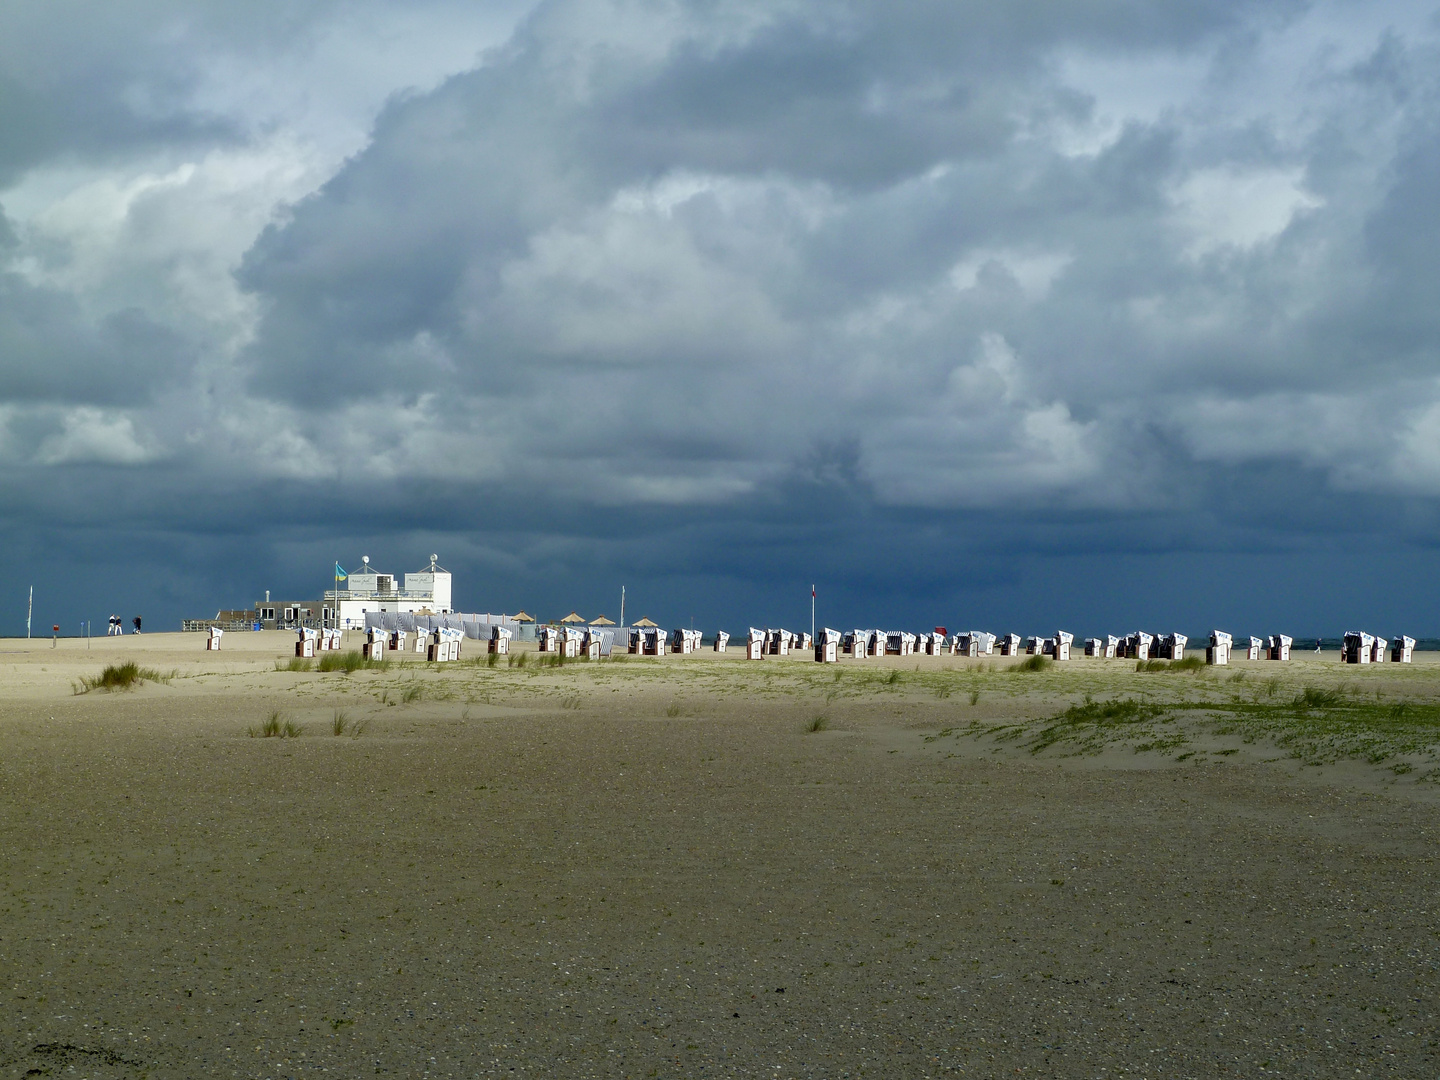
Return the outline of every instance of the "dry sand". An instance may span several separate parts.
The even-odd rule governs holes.
[[[1265,745],[1214,735],[1192,756],[1112,750],[1086,757],[1032,756],[1010,743],[935,735],[944,728],[1051,714],[1086,687],[1133,678],[1122,664],[1087,662],[1039,679],[994,673],[977,703],[912,676],[914,667],[970,679],[959,660],[846,661],[840,675],[803,660],[634,659],[545,670],[412,665],[349,675],[274,671],[289,635],[229,634],[222,654],[205,654],[198,634],[60,643],[0,641],[0,1076],[113,1077],[289,1076],[990,1077],[1434,1076],[1440,1073],[1435,788],[1361,762],[1307,770]],[[127,658],[177,675],[129,692],[73,694],[74,681]],[[1440,663],[1362,673],[1399,693],[1440,696]],[[1328,659],[1295,661],[1285,678],[1356,679]],[[248,736],[275,710],[305,728],[299,739]],[[331,734],[337,708],[351,730]]]

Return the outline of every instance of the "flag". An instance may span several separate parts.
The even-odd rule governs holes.
[[[340,565],[337,560],[335,567],[335,576],[336,580],[346,580],[348,576],[347,573]]]
[[[816,594],[815,585],[812,584],[812,599],[816,599]]]

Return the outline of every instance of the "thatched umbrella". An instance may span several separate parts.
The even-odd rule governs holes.
[[[632,625],[637,628],[658,628],[658,624],[652,621],[647,617],[643,617]]]
[[[613,621],[608,619],[602,614],[590,622],[590,626],[612,626],[616,625]]]
[[[570,614],[560,620],[561,625],[585,624],[586,620],[578,615],[574,610]]]
[[[535,622],[534,618],[530,616],[523,610],[510,617],[513,621],[520,622]]]

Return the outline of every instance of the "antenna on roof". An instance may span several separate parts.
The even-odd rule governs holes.
[[[367,554],[362,557],[362,562],[368,565],[370,561],[370,558]]]
[[[431,562],[430,565],[430,570],[433,571],[437,568],[438,554],[432,553],[430,557]]]

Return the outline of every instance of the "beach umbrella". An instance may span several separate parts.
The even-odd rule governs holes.
[[[584,624],[586,620],[578,615],[574,610],[570,614],[560,620],[561,625],[574,624]]]
[[[658,624],[646,618],[642,618],[633,624],[635,628],[654,628],[658,626]]]
[[[603,614],[591,621],[589,625],[594,626],[612,626],[616,625],[613,621],[608,619]]]
[[[535,622],[534,618],[522,610],[516,614],[510,617],[513,621],[520,622]]]

